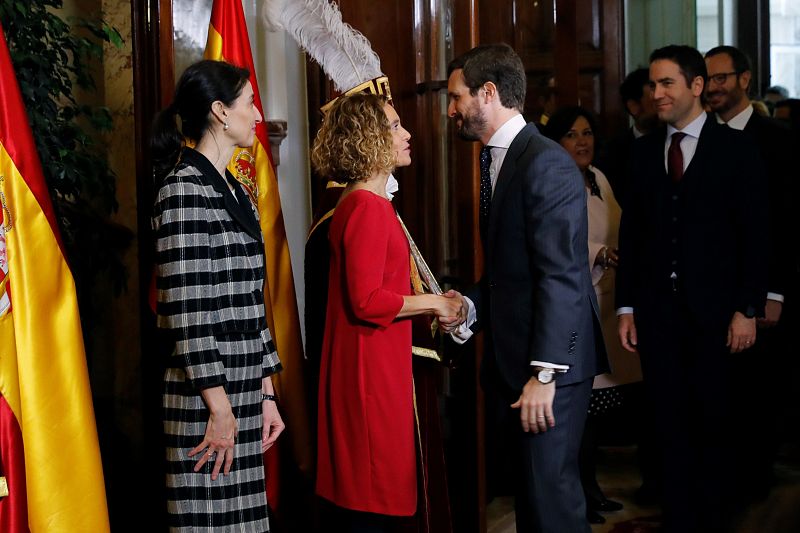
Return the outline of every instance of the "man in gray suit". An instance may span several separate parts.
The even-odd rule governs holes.
[[[520,113],[525,99],[526,77],[521,60],[509,46],[500,44],[476,47],[448,65],[449,116],[455,120],[461,138],[482,141],[480,223],[485,255],[485,271],[479,284],[466,292],[471,328],[483,327],[487,334],[481,372],[482,385],[492,403],[487,406],[487,418],[512,426],[511,451],[518,475],[515,488],[517,532],[589,532],[577,460],[593,377],[609,369],[598,322],[596,300],[589,275],[585,181],[570,156],[557,144],[539,134],[534,124],[527,124]]]

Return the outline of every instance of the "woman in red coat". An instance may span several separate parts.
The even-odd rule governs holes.
[[[317,493],[339,508],[337,531],[389,531],[394,517],[414,515],[416,507],[416,479],[411,350],[411,316],[429,313],[452,320],[463,312],[459,297],[413,294],[410,282],[410,254],[408,242],[386,193],[386,181],[395,167],[410,165],[410,135],[401,125],[396,111],[382,96],[360,94],[339,98],[327,114],[313,146],[312,161],[319,174],[348,183],[333,216],[329,232],[331,256],[327,314],[322,353],[319,397]]]

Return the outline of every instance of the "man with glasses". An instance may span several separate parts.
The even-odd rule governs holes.
[[[785,368],[780,359],[786,355],[781,346],[785,322],[782,318],[783,307],[789,290],[792,245],[790,241],[789,226],[790,172],[796,173],[797,166],[791,162],[791,132],[784,124],[756,113],[748,97],[752,77],[750,62],[744,53],[732,46],[719,46],[707,52],[705,58],[709,80],[706,90],[707,103],[719,122],[748,134],[758,147],[765,166],[770,208],[768,233],[763,236],[769,243],[767,296],[764,317],[758,319],[758,336],[754,349],[737,357],[739,366],[744,367],[755,361]],[[765,423],[759,432],[745,432],[740,441],[743,447],[742,454],[748,459],[736,464],[743,469],[743,485],[752,497],[766,496],[772,477],[772,463],[775,455],[777,422],[774,417],[778,406],[775,394],[781,390],[773,380],[757,380],[753,385],[759,387],[762,401],[758,406],[744,399],[738,409],[742,413],[751,413],[750,419],[762,419]]]

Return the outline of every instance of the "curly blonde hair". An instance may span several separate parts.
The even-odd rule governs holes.
[[[393,150],[393,141],[389,123],[383,108],[387,101],[384,96],[369,94],[357,94],[349,96],[343,96],[338,99],[326,115],[314,141],[311,156],[312,163],[316,171],[323,176],[343,182],[365,180],[377,172],[391,173],[395,166],[395,156]]]

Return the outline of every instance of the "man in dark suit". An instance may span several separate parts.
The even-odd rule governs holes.
[[[767,293],[764,317],[757,320],[758,339],[751,352],[746,352],[737,359],[742,367],[752,361],[768,361],[780,368],[784,368],[788,354],[784,353],[782,343],[785,323],[781,320],[783,307],[790,290],[792,239],[789,214],[792,210],[790,176],[796,179],[796,167],[791,158],[793,148],[790,129],[783,123],[756,113],[748,97],[751,79],[750,61],[744,53],[732,46],[719,46],[708,51],[705,56],[709,80],[706,89],[707,102],[719,122],[737,130],[743,130],[757,145],[765,165],[770,210],[768,231],[763,237],[769,240],[769,261]],[[737,463],[742,469],[742,486],[751,496],[766,496],[772,477],[772,466],[777,446],[777,422],[775,415],[781,409],[777,395],[789,382],[777,376],[779,383],[773,380],[754,383],[762,400],[759,405],[746,400],[739,402],[739,412],[750,412],[752,418],[761,417],[764,423],[760,431],[744,434],[740,440],[743,461]]]
[[[487,417],[498,416],[514,426],[512,457],[516,464],[516,518],[518,531],[569,532],[589,531],[577,460],[593,377],[608,368],[597,316],[597,304],[589,276],[586,201],[583,178],[570,156],[560,146],[539,134],[534,124],[526,124],[520,113],[525,99],[526,77],[521,60],[509,45],[481,45],[451,62],[448,68],[449,116],[455,120],[460,137],[484,143],[481,158],[481,233],[484,239],[485,271],[479,284],[467,293],[476,328],[483,326],[487,334],[482,366],[482,384],[488,396],[496,400]]]
[[[756,316],[762,316],[766,294],[766,224],[767,202],[763,165],[752,142],[744,134],[720,125],[704,112],[701,100],[706,80],[706,68],[701,54],[691,47],[671,45],[654,51],[650,58],[650,79],[659,118],[668,126],[635,142],[631,167],[631,194],[620,225],[620,255],[616,291],[620,340],[627,350],[640,352],[646,388],[656,409],[654,415],[662,447],[664,529],[670,532],[722,531],[730,515],[725,513],[732,471],[726,456],[732,444],[733,430],[750,432],[758,421],[731,415],[731,397],[746,390],[748,382],[764,377],[748,377],[747,367],[736,368],[730,355],[748,349],[756,339]]]
[[[652,91],[649,85],[649,68],[639,68],[628,74],[619,89],[621,100],[629,116],[633,119],[634,123],[612,139],[599,155],[596,166],[604,171],[618,201],[623,208],[625,203],[627,171],[630,160],[630,154],[634,140],[654,130],[658,125],[658,118],[652,96]]]

